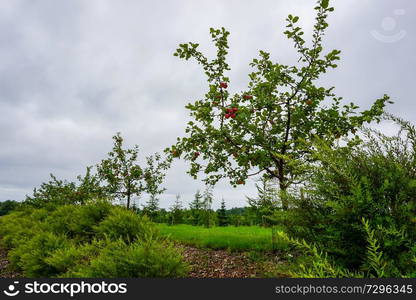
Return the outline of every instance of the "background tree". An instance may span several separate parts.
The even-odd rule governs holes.
[[[89,199],[107,199],[109,196],[105,189],[101,185],[101,181],[98,175],[92,173],[92,166],[87,166],[86,172],[84,176],[79,175],[77,178],[79,182],[79,186],[77,188],[77,195],[80,199],[79,202],[85,202]]]
[[[258,181],[260,182],[255,184],[258,194],[257,198],[246,197],[249,205],[250,209],[256,217],[256,224],[268,225],[268,217],[272,216],[275,210],[281,206],[278,195],[278,190],[275,183],[273,183],[268,177],[264,176]]]
[[[202,206],[201,204],[202,211],[201,220],[203,225],[208,228],[212,226],[213,220],[213,216],[211,206],[212,206],[213,198],[213,188],[211,185],[207,185],[203,193]]]
[[[199,189],[197,192],[195,193],[193,201],[191,202],[189,206],[191,214],[192,224],[193,225],[198,225],[200,224],[201,216],[202,204],[203,200],[202,199],[203,197]]]
[[[0,216],[1,216],[5,215],[14,210],[20,206],[20,203],[16,201],[12,200],[5,200],[7,201],[0,202]]]
[[[159,209],[159,200],[156,196],[156,195],[151,194],[147,202],[145,203],[147,204],[143,206],[142,214],[147,215],[151,220],[155,220],[157,216]]]
[[[150,194],[153,200],[161,193],[166,189],[160,187],[165,176],[165,172],[169,167],[169,162],[162,160],[161,156],[157,153],[153,156],[147,157],[147,165],[144,169],[137,163],[139,149],[137,145],[130,149],[123,149],[123,139],[119,132],[113,137],[114,143],[112,151],[108,153],[109,158],[103,160],[97,167],[99,176],[106,184],[106,188],[109,193],[121,200],[125,199],[127,208],[129,208],[133,196],[140,197],[143,192]]]
[[[44,207],[50,207],[50,208],[61,205],[72,204],[83,204],[89,200],[94,199],[104,199],[108,197],[106,191],[100,184],[100,179],[95,175],[91,173],[91,167],[87,167],[86,174],[83,176],[77,176],[79,183],[65,180],[60,180],[52,174],[50,174],[51,180],[41,184],[40,188],[34,188],[32,197],[27,195],[23,203],[37,208]]]
[[[227,226],[229,223],[228,217],[227,213],[224,199],[223,198],[221,202],[221,206],[220,208],[217,212],[218,224],[220,226]]]
[[[340,51],[333,50],[325,54],[323,51],[322,38],[328,25],[326,21],[329,12],[333,11],[327,0],[322,0],[315,6],[316,22],[313,28],[312,41],[309,47],[303,37],[304,31],[296,25],[300,17],[288,15],[285,35],[294,42],[294,46],[299,56],[298,64],[291,66],[273,62],[268,52],[260,51],[259,57],[254,59],[250,65],[254,70],[250,75],[247,90],[232,95],[228,89],[230,81],[225,72],[230,70],[226,57],[228,50],[228,38],[229,32],[224,29],[210,29],[212,40],[217,49],[217,56],[212,61],[198,50],[198,43],[180,44],[174,55],[187,60],[192,58],[202,65],[208,81],[208,90],[203,98],[187,105],[192,119],[186,129],[188,136],[179,139],[177,143],[167,150],[174,157],[182,157],[191,162],[189,172],[195,179],[200,171],[207,174],[205,181],[214,185],[219,179],[228,177],[232,185],[244,184],[247,177],[262,173],[274,179],[279,185],[283,208],[287,209],[288,203],[284,196],[289,185],[300,182],[305,171],[305,164],[313,160],[314,141],[317,137],[332,145],[339,137],[354,133],[365,122],[379,121],[389,97],[385,95],[374,102],[370,109],[357,113],[358,106],[352,103],[341,105],[342,98],[335,95],[333,89],[320,86],[316,81],[329,69],[337,67],[335,63],[339,58]]]
[[[172,225],[177,224],[181,224],[183,221],[183,210],[181,198],[180,194],[177,194],[176,197],[175,201],[171,208],[171,222],[170,222]]]

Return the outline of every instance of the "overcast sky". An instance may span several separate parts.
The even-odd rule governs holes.
[[[197,63],[182,61],[172,55],[179,43],[191,41],[200,43],[203,51],[213,53],[208,27],[226,27],[230,32],[230,92],[238,92],[247,85],[248,64],[260,49],[271,52],[274,60],[287,64],[294,62],[295,52],[283,34],[286,16],[291,13],[299,16],[308,35],[313,24],[315,0],[210,0],[153,0],[149,1],[105,0],[64,1],[48,0],[28,1],[0,0],[0,201],[9,199],[22,200],[53,173],[63,179],[74,180],[77,175],[83,173],[86,166],[98,163],[112,147],[112,136],[119,130],[125,138],[126,146],[139,145],[143,156],[162,150],[176,141],[177,136],[183,136],[188,114],[183,105],[202,96],[207,91],[204,75]],[[415,41],[416,1],[346,0],[331,1],[336,9],[329,19],[330,27],[326,36],[325,45],[342,51],[339,67],[326,75],[324,81],[327,86],[336,86],[337,94],[365,109],[377,98],[387,92],[396,103],[387,109],[394,114],[416,122],[414,91],[416,66]],[[179,192],[186,203],[203,183],[194,180],[185,173],[186,163],[178,161],[174,163],[166,179],[166,193],[161,198],[161,207],[169,207]],[[234,189],[225,182],[220,182],[215,190],[216,204],[224,197],[228,207],[245,206],[245,195],[255,195],[254,180],[249,180],[245,186]]]

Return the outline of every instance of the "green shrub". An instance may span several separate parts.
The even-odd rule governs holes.
[[[35,212],[35,210],[31,209],[25,209],[27,210],[13,212],[8,215],[4,216],[0,219],[0,236],[2,237],[1,242],[2,246],[7,249],[11,249],[30,239],[37,233],[41,231],[40,226],[41,222],[37,218],[44,214],[44,211]]]
[[[0,202],[0,216],[6,215],[13,211],[20,206],[20,203],[16,201],[11,200],[8,200]]]
[[[72,244],[68,247],[58,249],[51,254],[50,256],[45,258],[45,262],[56,270],[59,275],[60,276],[89,262],[93,257],[97,257],[106,244],[105,241],[99,240],[95,240],[90,243],[85,243],[80,245],[76,245]]]
[[[23,275],[29,277],[50,277],[55,276],[58,272],[58,270],[49,264],[46,260],[47,257],[54,253],[52,252],[69,247],[71,244],[69,240],[64,236],[55,234],[48,232],[39,232],[31,239],[21,243],[9,252],[9,258],[12,265],[23,272]]]
[[[124,208],[118,207],[113,209],[109,215],[95,227],[95,231],[102,237],[106,236],[107,237],[115,240],[120,238],[127,242],[132,242],[138,238],[142,238],[156,230],[154,226],[146,216],[139,217],[137,214],[131,211]]]
[[[291,276],[303,278],[338,278],[343,277],[352,278],[369,278],[374,277],[378,278],[387,277],[414,277],[416,269],[414,268],[406,273],[402,273],[396,268],[394,260],[389,260],[383,252],[381,248],[380,243],[376,236],[376,231],[371,228],[368,220],[362,219],[363,228],[365,232],[366,243],[366,254],[361,267],[359,271],[349,269],[336,263],[325,251],[319,250],[317,246],[309,243],[304,240],[300,240],[291,238],[284,232],[278,232],[279,237],[283,240],[293,245],[298,248],[305,250],[310,259],[306,264],[302,263],[298,267],[291,271]],[[416,263],[416,252],[413,251],[410,262]]]
[[[170,244],[151,237],[129,244],[121,239],[114,241],[109,241],[108,245],[101,251],[98,257],[92,258],[89,264],[80,266],[78,269],[63,275],[65,277],[95,277],[102,278],[123,277],[121,278],[154,277],[160,278],[165,277],[180,277],[186,274],[187,268],[182,259],[181,253]]]
[[[134,213],[123,208],[111,206],[107,203],[91,203],[87,205],[65,205],[59,207],[52,212],[44,209],[35,209],[26,207],[20,211],[16,211],[0,218],[0,233],[3,245],[10,249],[8,255],[13,268],[20,271],[27,277],[66,277],[70,276],[85,277],[176,277],[185,275],[186,269],[180,252],[161,238],[154,226],[148,219],[139,217]]]
[[[321,144],[317,156],[321,164],[315,167],[305,190],[292,200],[292,209],[287,212],[278,212],[275,216],[285,227],[290,236],[318,245],[319,249],[324,249],[337,264],[350,270],[358,271],[370,268],[365,263],[367,259],[367,234],[361,223],[362,217],[369,221],[369,228],[375,230],[374,237],[377,241],[384,260],[389,263],[384,272],[393,277],[415,272],[416,264],[412,261],[415,251],[416,235],[416,130],[408,122],[389,116],[400,125],[400,135],[389,137],[373,130],[364,130],[366,141],[355,146],[351,144],[333,149]]]
[[[94,227],[102,221],[110,212],[112,208],[111,204],[104,201],[100,202],[96,202],[85,205],[67,205],[58,207],[45,221],[45,230],[47,229],[57,234],[63,234],[68,235],[68,237],[77,241],[88,241],[95,235]]]

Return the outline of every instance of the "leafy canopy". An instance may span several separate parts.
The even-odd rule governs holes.
[[[300,17],[289,15],[287,19],[287,30],[283,33],[292,41],[299,56],[298,64],[291,66],[271,61],[269,53],[262,51],[250,64],[254,71],[248,74],[249,80],[247,88],[243,91],[232,94],[229,89],[230,79],[225,75],[230,68],[227,62],[229,32],[224,29],[210,29],[212,40],[217,50],[215,59],[209,60],[198,48],[198,43],[190,43],[180,44],[174,55],[186,60],[193,58],[202,66],[208,81],[208,88],[203,98],[190,103],[186,107],[190,112],[192,119],[186,126],[187,137],[179,138],[177,143],[167,150],[174,157],[183,157],[190,162],[189,174],[196,178],[199,172],[203,171],[206,175],[205,181],[214,185],[220,178],[228,178],[233,185],[244,184],[247,177],[261,173],[278,181],[281,190],[285,190],[292,184],[298,182],[305,170],[304,163],[310,161],[314,150],[313,141],[318,137],[331,144],[341,137],[353,133],[364,123],[379,121],[389,98],[386,94],[374,102],[370,109],[357,113],[358,106],[353,103],[341,104],[342,98],[335,95],[333,87],[328,88],[320,86],[317,82],[321,75],[329,70],[337,67],[336,62],[339,58],[340,50],[334,50],[324,53],[322,39],[328,25],[326,21],[328,14],[334,10],[327,1],[317,1],[316,12],[316,20],[313,31],[311,44],[307,46],[302,28],[296,25]]]
[[[113,137],[114,143],[113,149],[108,154],[108,158],[103,160],[97,167],[98,173],[100,177],[106,184],[106,188],[109,193],[120,199],[127,199],[127,206],[129,209],[131,197],[135,196],[140,197],[143,191],[153,196],[162,193],[165,189],[161,187],[165,175],[164,171],[169,168],[169,162],[162,159],[161,155],[157,153],[146,158],[147,165],[144,167],[138,166],[138,155],[139,149],[137,145],[130,149],[123,149],[123,139],[119,132]]]

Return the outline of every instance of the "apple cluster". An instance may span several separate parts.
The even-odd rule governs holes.
[[[227,118],[227,119],[231,117],[232,118],[234,119],[236,117],[236,113],[238,110],[238,108],[236,107],[232,107],[234,108],[227,108],[226,111],[225,118]]]

